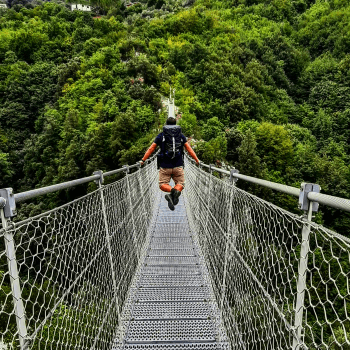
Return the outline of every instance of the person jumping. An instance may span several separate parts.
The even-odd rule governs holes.
[[[186,137],[182,134],[181,127],[176,124],[176,118],[170,115],[167,119],[166,124],[163,128],[163,132],[158,135],[153,143],[146,152],[141,161],[142,166],[159,145],[161,150],[157,156],[159,173],[159,186],[162,191],[167,193],[164,198],[168,201],[168,206],[170,210],[175,210],[175,205],[177,205],[182,191],[185,185],[184,166],[184,147],[198,165],[199,161],[195,153],[187,141]],[[169,184],[172,177],[175,183],[174,189]]]

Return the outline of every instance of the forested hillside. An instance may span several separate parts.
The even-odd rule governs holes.
[[[207,163],[230,163],[242,173],[298,187],[302,181],[315,182],[321,185],[323,193],[350,198],[350,6],[348,0],[313,1],[305,0],[199,0],[185,9],[181,3],[150,0],[127,8],[118,2],[102,7],[103,18],[94,18],[92,14],[68,10],[64,5],[49,3],[34,7],[17,5],[0,13],[0,188],[11,186],[17,192],[89,175],[96,169],[109,170],[139,160],[164,122],[164,111],[160,113],[162,95],[168,95],[170,86],[176,88],[176,102],[182,113],[180,123],[186,136],[191,137],[200,159]],[[323,211],[318,217],[319,221],[347,235],[349,219],[333,211]],[[43,204],[28,206],[32,213],[57,204],[64,199],[53,196]],[[274,199],[292,211],[296,208],[295,200],[279,196]],[[270,198],[272,193],[259,193]]]

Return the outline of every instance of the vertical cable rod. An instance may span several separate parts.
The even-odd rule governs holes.
[[[16,256],[16,251],[13,233],[8,230],[8,222],[5,216],[4,212],[4,208],[0,208],[0,214],[1,218],[2,226],[5,231],[4,234],[5,250],[8,264],[8,268],[10,281],[13,300],[14,308],[14,312],[16,317],[16,321],[20,345],[20,349],[24,349],[26,341],[27,335],[27,328],[25,318],[25,311],[21,294],[21,289],[18,270],[18,266]]]

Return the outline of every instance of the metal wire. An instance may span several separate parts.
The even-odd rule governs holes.
[[[203,260],[196,233],[192,231],[188,222],[186,212],[187,207],[183,195],[179,199],[175,211],[171,211],[168,207],[166,199],[161,195],[158,207],[155,211],[154,221],[146,242],[147,249],[142,257],[131,286],[122,316],[123,322],[112,350],[139,349],[206,349],[229,350],[227,339],[222,329],[219,310],[213,294],[210,287],[209,276]]]
[[[241,180],[252,183],[256,184],[259,186],[267,188],[287,194],[292,196],[299,197],[300,193],[300,189],[290,186],[261,179],[252,177],[237,173],[230,173],[229,171],[209,165],[201,162],[200,165],[205,168],[210,169],[219,173],[231,176],[237,180]],[[308,192],[308,198],[310,201],[317,202],[324,205],[345,211],[350,212],[350,200],[348,199],[332,196],[315,192]]]
[[[186,193],[190,208],[189,212],[196,227],[214,287],[216,298],[219,303],[226,328],[233,349],[346,349],[350,343],[350,297],[349,284],[350,240],[282,209],[227,183],[204,171],[187,161],[186,166]],[[302,270],[298,267],[301,254],[306,262],[305,271],[306,276],[300,276]],[[308,242],[302,240],[302,230],[306,227],[311,229]],[[297,296],[305,296],[302,310],[296,308]],[[297,291],[297,282],[305,277],[305,288]],[[308,248],[307,252],[301,253],[301,248],[305,243]],[[302,319],[298,319],[299,315],[303,315]]]
[[[121,180],[103,187],[92,193],[59,208],[22,222],[10,225],[6,232],[13,237],[16,247],[16,255],[28,336],[20,348],[37,349],[110,349],[118,327],[120,314],[132,278],[136,269],[153,211],[154,197],[158,191],[156,166],[154,162],[132,174],[128,174]],[[19,336],[16,324],[16,311],[13,305],[11,287],[11,271],[3,267],[0,273],[0,344],[6,349],[17,349],[19,345]],[[4,248],[4,241],[1,236],[0,257],[0,266],[5,266],[8,258]]]
[[[8,224],[0,233],[0,349],[110,349],[115,346],[122,323],[129,324],[124,349],[164,349],[162,344],[138,344],[153,339],[150,335],[159,330],[159,342],[170,341],[162,335],[168,332],[175,343],[166,347],[176,349],[199,348],[214,348],[214,338],[206,330],[212,322],[204,320],[207,311],[203,305],[209,292],[213,293],[226,329],[232,349],[295,349],[347,349],[350,345],[350,290],[349,285],[350,263],[350,239],[310,222],[310,218],[299,217],[272,204],[241,190],[186,161],[186,187],[184,193],[187,213],[176,211],[171,215],[158,215],[157,225],[152,232],[152,249],[146,251],[150,224],[157,210],[155,197],[159,196],[155,161],[114,183],[100,188],[94,192],[59,208],[15,224]],[[174,313],[196,319],[197,328],[191,334],[187,317],[178,324]],[[147,288],[131,288],[139,270],[141,258],[145,259],[139,281],[145,284]],[[200,255],[195,254],[190,246],[189,229],[196,233],[196,248]],[[180,345],[177,328],[189,339],[200,343]],[[151,326],[145,319],[163,317],[168,314],[169,318]],[[126,313],[134,292],[137,301],[147,306],[135,305]],[[19,285],[25,313],[24,317],[17,302]],[[206,274],[212,282],[202,286],[199,279]],[[201,271],[197,265],[203,261],[206,265]],[[134,320],[122,317],[134,314]],[[18,279],[14,268],[15,264],[18,268]]]

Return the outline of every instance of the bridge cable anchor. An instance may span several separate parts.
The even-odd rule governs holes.
[[[104,181],[103,171],[99,170],[98,170],[94,172],[93,171],[93,175],[98,175],[101,177],[98,179],[94,180],[94,181],[97,186],[102,185],[103,185]]]
[[[305,291],[307,286],[306,282],[308,266],[308,256],[310,249],[310,237],[312,217],[313,212],[317,212],[319,207],[319,203],[310,201],[307,196],[311,192],[315,192],[319,193],[321,188],[318,184],[308,183],[302,183],[301,185],[298,208],[304,211],[304,221],[301,234],[300,255],[298,267],[297,295],[296,297],[294,313],[294,324],[293,328],[295,332],[293,336],[293,342],[292,349],[296,350],[304,348],[304,339],[305,331],[303,325],[305,302]]]
[[[11,219],[12,218],[17,215],[16,210],[15,196],[12,188],[7,188],[3,189],[0,189],[0,221],[4,232],[3,234],[5,250],[4,249],[6,260],[7,258],[8,269],[14,309],[14,312],[19,340],[20,349],[25,349],[25,344],[28,338],[28,334],[26,322],[26,313],[22,297],[22,291],[20,283],[18,263],[16,256],[16,249],[14,235],[14,231],[10,229]]]
[[[17,215],[15,199],[14,195],[13,190],[12,188],[6,188],[4,189],[0,189],[0,208],[4,208],[4,214],[5,218],[10,219],[16,216]]]
[[[239,179],[235,177],[234,174],[239,174],[239,170],[234,168],[233,167],[230,171],[230,180],[231,184],[236,184],[238,180]]]
[[[302,183],[301,185],[299,197],[299,203],[298,208],[304,211],[308,211],[310,203],[311,203],[312,207],[312,212],[318,212],[319,207],[319,203],[317,202],[311,202],[308,198],[308,193],[313,192],[320,193],[321,188],[318,184],[308,183]]]

